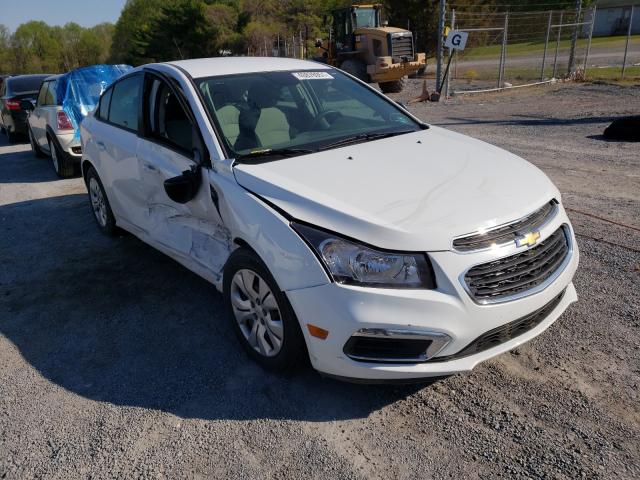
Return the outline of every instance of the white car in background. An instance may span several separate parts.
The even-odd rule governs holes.
[[[22,109],[31,111],[28,118],[28,135],[33,153],[39,157],[47,155],[51,157],[53,167],[57,175],[63,178],[69,177],[74,175],[82,157],[80,138],[75,133],[74,127],[69,117],[63,109],[62,104],[56,93],[57,80],[62,75],[56,75],[46,78],[41,87],[34,105],[27,101],[22,101]]]
[[[559,191],[539,169],[513,154],[477,140],[425,124],[379,92],[339,70],[316,63],[291,59],[251,58],[215,58],[146,65],[129,72],[104,92],[97,110],[82,123],[82,169],[99,229],[110,235],[122,227],[213,283],[223,294],[230,321],[246,351],[262,366],[278,370],[294,365],[307,355],[315,369],[329,376],[370,381],[406,380],[447,375],[471,370],[478,363],[513,348],[544,332],[577,297],[572,281],[579,260],[573,230],[562,205]]]

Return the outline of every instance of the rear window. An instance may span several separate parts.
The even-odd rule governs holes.
[[[139,103],[142,79],[142,75],[135,75],[119,81],[112,89],[112,95],[109,112],[109,121],[114,124],[132,130],[138,130],[138,125]]]
[[[46,76],[36,77],[19,77],[9,78],[7,81],[7,85],[8,89],[14,93],[29,92],[34,92],[38,91]]]

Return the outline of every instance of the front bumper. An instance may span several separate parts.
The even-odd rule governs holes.
[[[406,76],[414,74],[422,68],[426,66],[426,57],[424,53],[416,53],[413,61],[394,63],[392,57],[379,57],[374,65],[367,65],[367,71],[373,83],[394,81]]]
[[[474,302],[459,281],[460,274],[471,265],[497,256],[494,251],[464,254],[447,251],[430,253],[438,284],[437,290],[407,290],[364,288],[332,283],[314,287],[286,292],[292,306],[298,317],[305,336],[312,364],[316,370],[331,376],[373,380],[404,380],[446,375],[470,371],[479,363],[521,345],[540,334],[556,321],[569,305],[578,299],[572,280],[579,261],[579,255],[574,235],[565,214],[563,210],[557,218],[543,229],[543,239],[564,224],[568,226],[573,247],[569,261],[551,284],[535,294],[507,302],[484,305]],[[446,335],[452,339],[433,359],[414,363],[378,363],[354,360],[344,353],[344,346],[354,334],[362,329],[380,329],[434,332]],[[564,291],[562,298],[544,319],[533,328],[498,345],[475,354],[445,361],[437,361],[437,357],[447,357],[458,353],[480,336],[491,330],[535,312],[551,302]],[[312,324],[329,331],[328,337],[323,340],[310,336],[306,324]]]

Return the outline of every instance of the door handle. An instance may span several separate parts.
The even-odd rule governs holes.
[[[157,171],[157,169],[154,165],[150,163],[144,162],[144,164],[143,164],[146,169],[153,171]]]
[[[99,150],[103,151],[107,149],[106,148],[105,144],[101,141],[97,141],[96,144]]]

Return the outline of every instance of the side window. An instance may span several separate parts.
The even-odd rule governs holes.
[[[108,119],[109,110],[109,106],[111,99],[113,88],[109,88],[101,97],[100,102],[98,110],[98,118],[106,120]]]
[[[193,127],[187,115],[178,99],[171,89],[162,81],[154,79],[149,90],[149,97],[148,108],[146,112],[151,137],[160,140],[161,142],[185,152],[188,156],[192,156],[193,146]]]
[[[37,106],[41,106],[46,104],[46,97],[48,89],[49,83],[50,82],[44,82],[41,87],[38,95],[37,102]]]
[[[136,75],[124,79],[116,83],[112,89],[111,99],[109,113],[109,121],[114,124],[132,130],[137,130],[139,119],[139,104],[142,79],[142,75]]]
[[[55,82],[47,82],[47,88],[45,98],[44,105],[48,105],[48,106],[57,104],[56,100],[55,89],[56,85]]]

